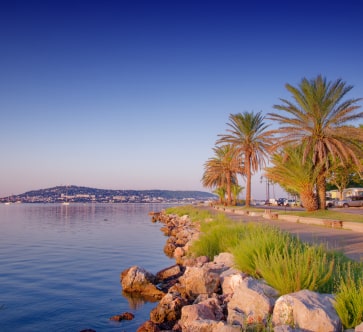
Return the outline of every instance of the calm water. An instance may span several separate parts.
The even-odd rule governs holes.
[[[120,281],[120,272],[133,265],[141,266],[153,273],[173,264],[174,260],[167,258],[163,252],[166,239],[160,229],[161,225],[152,223],[148,211],[161,211],[166,205],[154,204],[96,204],[82,205],[75,204],[67,206],[48,204],[19,204],[5,205],[1,204],[0,209],[0,331],[80,331],[87,328],[91,328],[97,331],[135,331],[140,324],[149,319],[149,312],[157,304],[128,299],[123,296]],[[112,316],[127,311],[134,313],[136,318],[132,321],[114,322],[108,319]]]

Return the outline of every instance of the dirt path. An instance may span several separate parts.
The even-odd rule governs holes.
[[[213,213],[223,213],[233,220],[243,222],[254,222],[272,225],[279,227],[281,230],[286,231],[298,237],[303,241],[313,244],[322,243],[326,245],[328,249],[337,250],[343,252],[348,257],[354,260],[363,262],[363,233],[354,232],[349,230],[337,229],[315,225],[298,223],[293,223],[280,220],[271,220],[255,216],[238,215],[231,212],[223,212],[210,207],[202,207],[209,210]]]

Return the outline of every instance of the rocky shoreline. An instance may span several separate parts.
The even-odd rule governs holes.
[[[178,331],[221,332],[254,331],[295,331],[338,332],[342,331],[342,324],[334,308],[334,297],[330,294],[322,294],[306,290],[280,296],[277,291],[268,285],[262,280],[257,280],[234,268],[233,256],[228,253],[223,253],[217,256],[211,261],[206,257],[200,257],[192,258],[187,255],[190,245],[199,235],[199,224],[191,221],[188,216],[168,215],[164,211],[152,215],[152,221],[164,223],[161,229],[168,237],[164,250],[167,255],[175,259],[176,264],[161,271],[154,275],[138,266],[133,266],[121,272],[121,282],[124,293],[137,294],[147,299],[159,300],[158,304],[150,313],[150,319],[143,323],[136,332]],[[363,331],[363,324],[356,327],[355,332]]]

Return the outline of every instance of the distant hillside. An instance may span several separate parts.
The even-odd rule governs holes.
[[[86,187],[71,185],[73,186],[58,186],[50,188],[29,191],[22,194],[1,198],[0,202],[12,201],[13,202],[61,202],[66,200],[72,202],[156,202],[180,201],[205,200],[216,199],[216,195],[207,192],[199,191],[182,191],[160,190],[121,190],[101,189]]]

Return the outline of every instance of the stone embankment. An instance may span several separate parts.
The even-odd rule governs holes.
[[[316,332],[337,331],[342,331],[342,324],[334,308],[334,297],[329,294],[321,294],[306,290],[280,296],[278,291],[269,286],[262,280],[257,280],[234,268],[233,256],[228,253],[223,253],[217,256],[211,261],[206,257],[200,257],[192,258],[187,255],[190,245],[199,235],[199,228],[197,223],[191,222],[188,216],[181,217],[160,213],[156,218],[165,225],[161,228],[168,237],[164,250],[166,254],[175,258],[176,264],[161,271],[154,275],[137,266],[133,266],[121,273],[121,281],[124,292],[137,294],[145,297],[159,300],[158,305],[150,312],[150,319],[138,328],[138,332],[164,331],[209,332],[235,332],[244,330],[253,331],[312,331]],[[363,326],[358,326],[355,331],[363,331]]]

